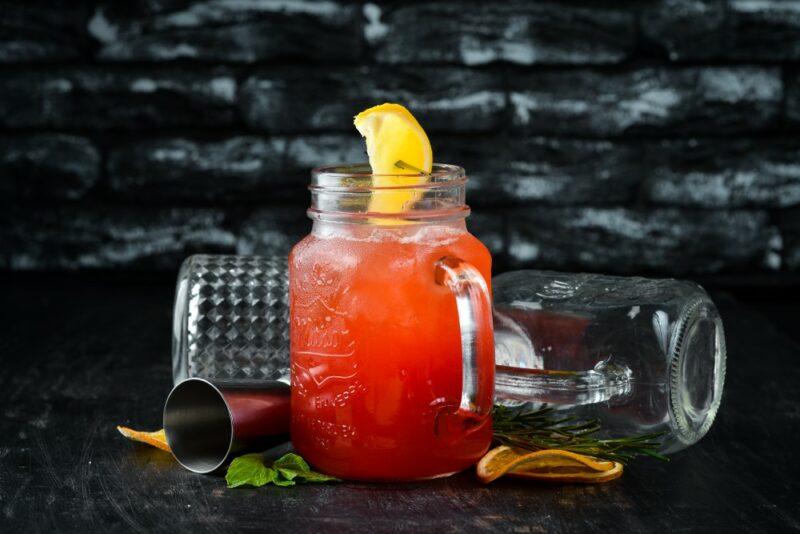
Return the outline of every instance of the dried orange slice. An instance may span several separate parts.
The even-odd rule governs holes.
[[[157,431],[151,432],[138,431],[122,426],[116,426],[117,430],[125,437],[131,440],[147,444],[168,452],[172,452],[167,442],[165,432],[163,429]]]
[[[617,462],[613,462],[614,466],[610,470],[602,472],[582,471],[560,471],[542,472],[538,470],[532,471],[524,470],[511,472],[507,475],[514,477],[535,479],[535,480],[558,483],[601,483],[610,481],[620,477],[623,472],[623,465]]]
[[[530,452],[521,452],[506,446],[500,446],[488,452],[477,465],[477,475],[483,482],[488,483],[506,474],[514,476],[559,482],[576,482],[589,483],[604,482],[616,478],[622,474],[623,465],[616,462],[606,461],[568,451],[553,449]]]

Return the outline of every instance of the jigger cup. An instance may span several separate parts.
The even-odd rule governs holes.
[[[279,441],[278,437],[288,434],[290,413],[290,391],[288,385],[275,381],[229,384],[222,384],[199,378],[189,378],[176,385],[168,396],[164,409],[163,420],[167,441],[176,460],[185,468],[196,473],[210,473],[225,465],[234,454],[247,450],[262,450]]]

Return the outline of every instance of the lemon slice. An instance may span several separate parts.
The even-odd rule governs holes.
[[[384,103],[361,112],[354,118],[354,126],[365,139],[370,164],[373,175],[373,187],[383,187],[412,186],[425,183],[432,169],[433,157],[431,146],[426,133],[411,113],[402,105],[391,103]],[[374,191],[370,203],[369,212],[383,214],[404,212],[420,195],[412,191],[398,191]]]

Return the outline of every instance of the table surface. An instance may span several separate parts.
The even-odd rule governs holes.
[[[199,476],[181,469],[166,453],[125,441],[114,428],[118,424],[154,429],[159,427],[161,407],[170,387],[170,334],[172,290],[169,284],[78,276],[41,277],[4,275],[0,282],[3,297],[0,315],[0,406],[0,531],[82,531],[191,532],[360,530],[379,531],[467,531],[556,532],[582,530],[629,531],[800,531],[800,383],[799,346],[778,332],[764,317],[723,295],[715,295],[726,325],[729,351],[727,383],[723,404],[714,427],[701,443],[673,456],[669,464],[647,459],[632,462],[621,479],[601,486],[547,485],[508,479],[486,486],[479,483],[471,470],[443,480],[384,485],[356,483],[228,490],[221,476]]]

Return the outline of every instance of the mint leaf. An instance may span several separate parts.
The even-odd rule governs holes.
[[[301,479],[305,482],[317,483],[332,482],[340,482],[341,480],[335,477],[327,475],[318,472],[312,471],[308,471],[310,472],[298,473],[296,477]]]
[[[279,478],[275,477],[277,478],[272,482],[276,485],[279,486],[293,486],[297,483],[293,480],[288,480]]]
[[[307,462],[300,456],[294,453],[287,453],[273,463],[273,467],[289,469],[300,472],[309,472],[311,469]]]
[[[261,454],[248,454],[234,459],[228,468],[226,476],[226,481],[229,488],[244,486],[260,487],[270,483],[281,487],[294,486],[299,481],[310,483],[320,483],[336,481],[341,481],[337,478],[313,471],[308,464],[300,455],[289,453],[276,460],[270,468],[265,465]]]
[[[273,463],[273,467],[285,478],[289,480],[298,479],[307,482],[319,483],[333,481],[340,481],[340,479],[320,473],[312,471],[308,463],[299,455],[292,453],[288,453],[277,460]]]
[[[292,480],[300,474],[296,471],[289,469],[282,468],[278,467],[277,471],[284,479],[288,480]]]
[[[233,488],[247,485],[255,487],[260,487],[272,482],[276,479],[276,471],[265,466],[261,454],[248,454],[234,459],[228,468],[226,475],[226,481],[229,488]]]

